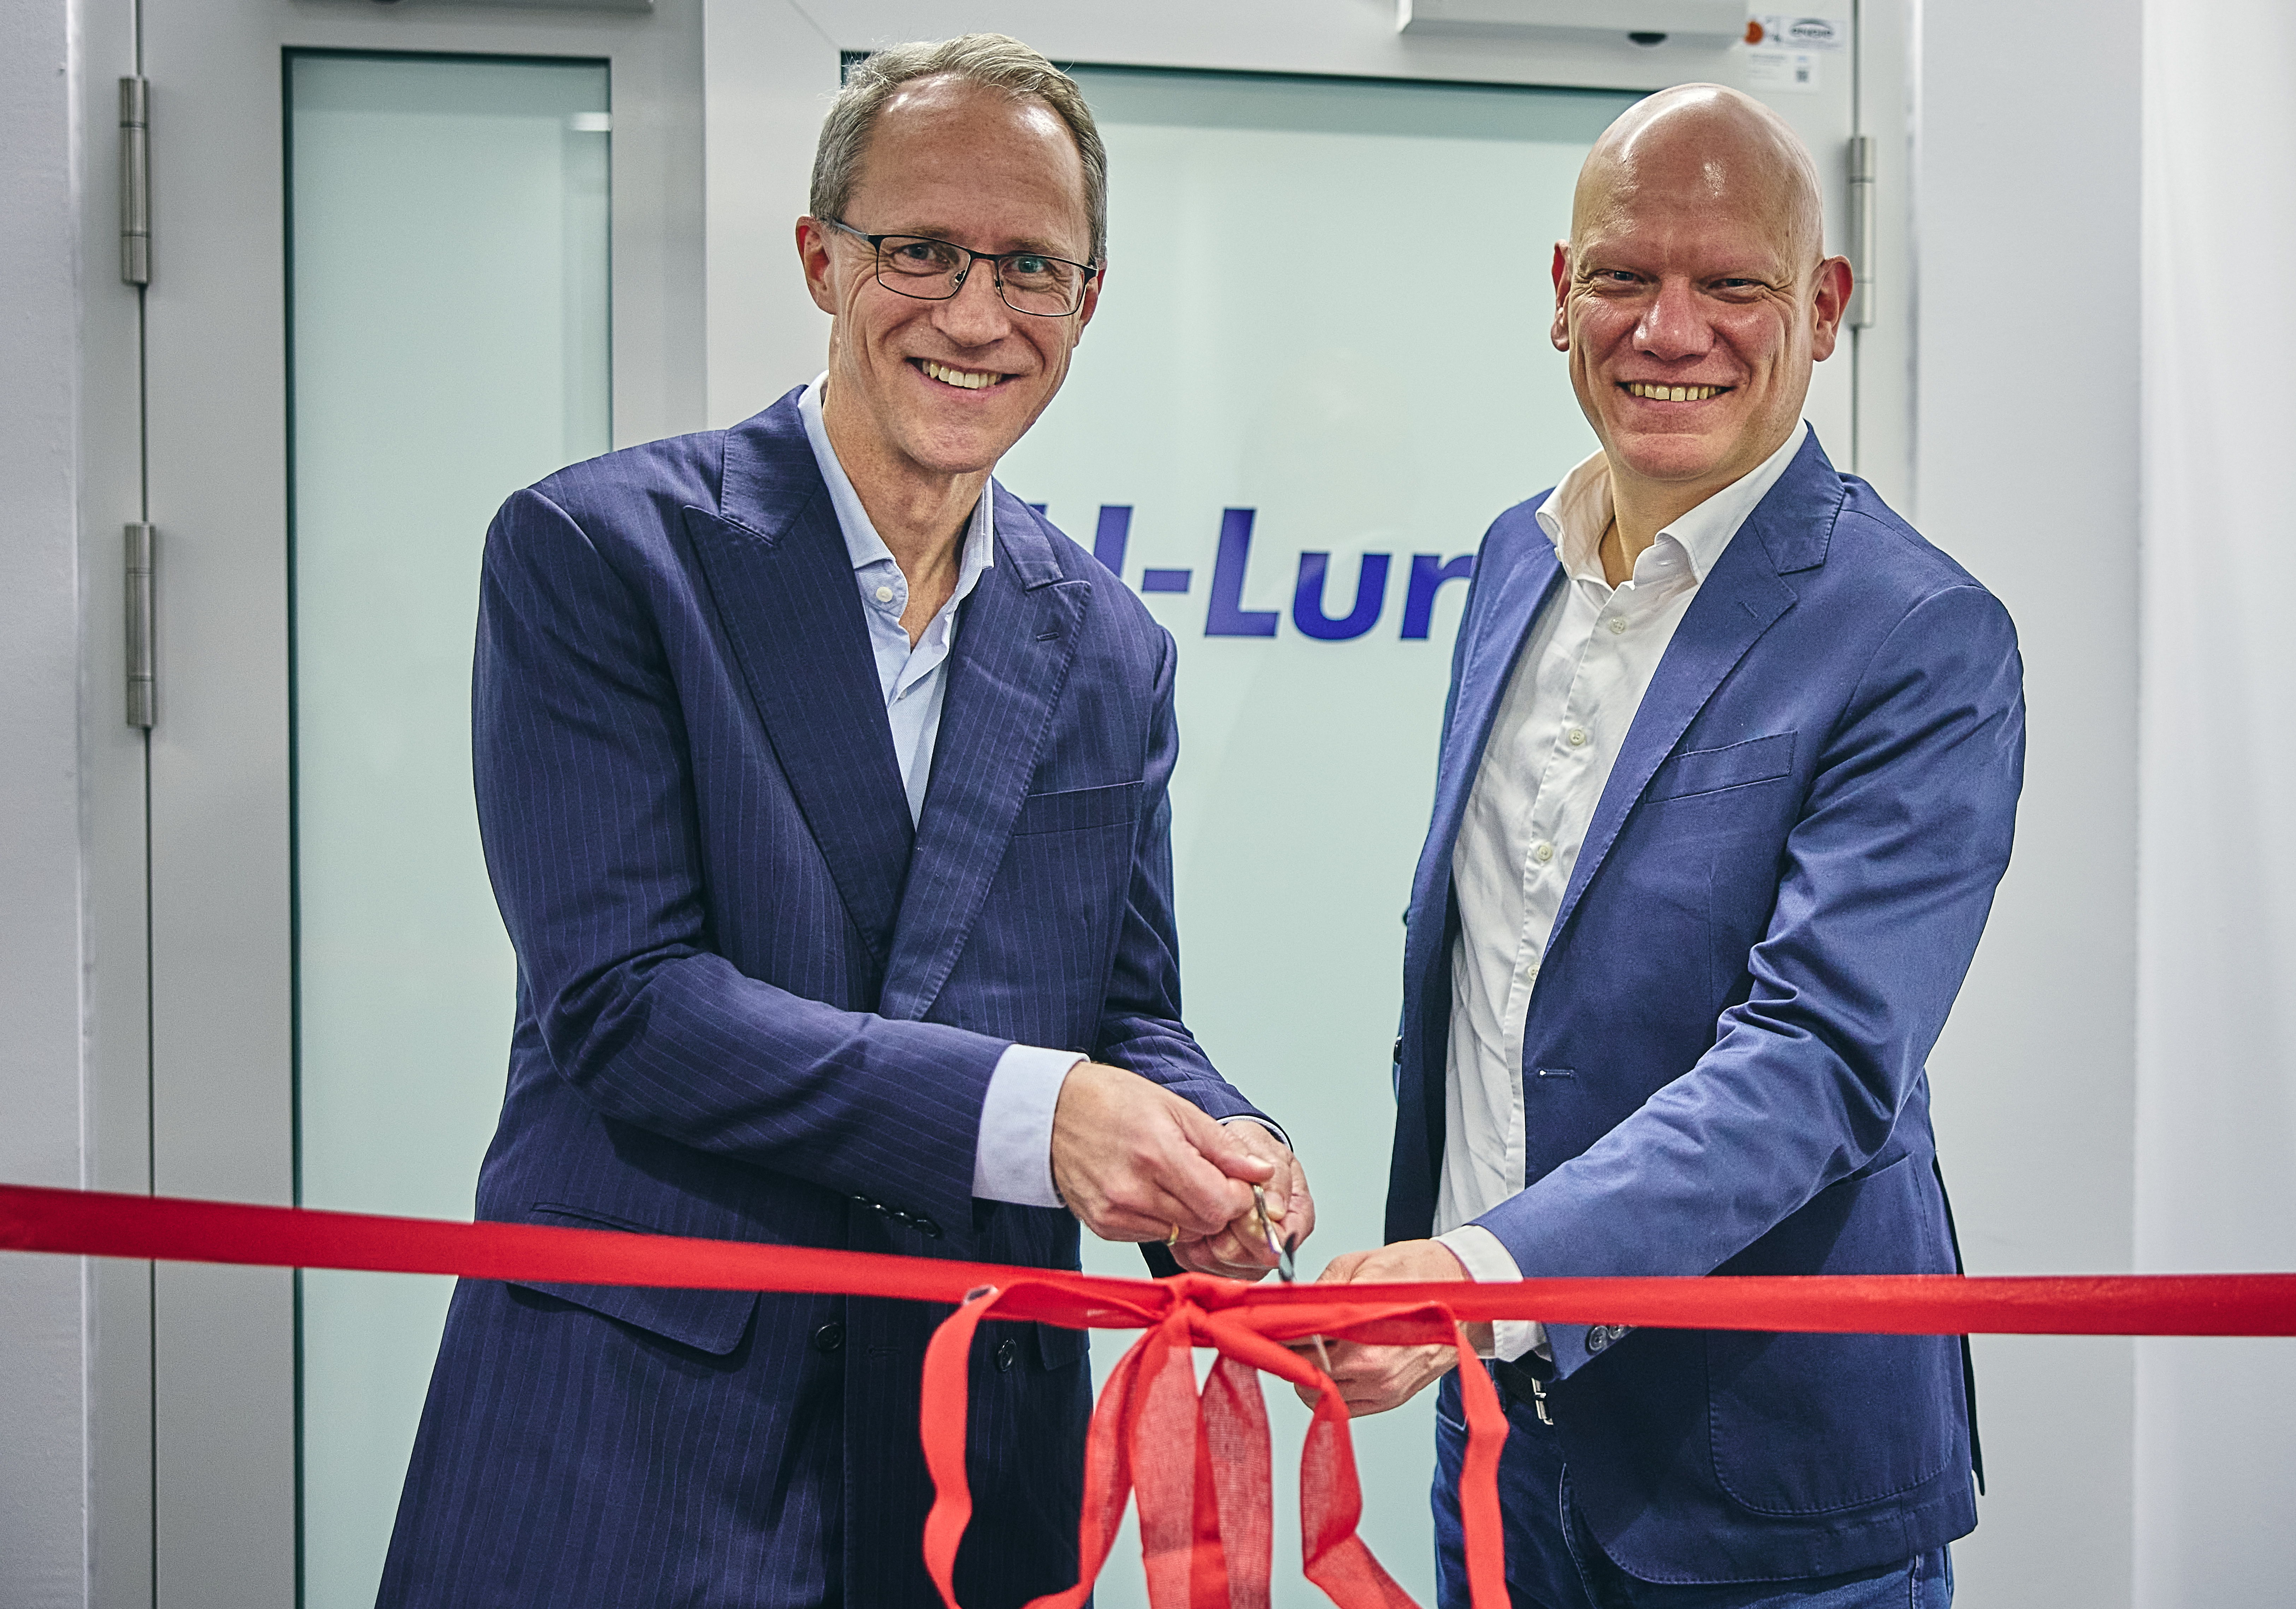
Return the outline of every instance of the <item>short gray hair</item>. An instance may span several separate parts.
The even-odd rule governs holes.
[[[853,63],[822,127],[811,176],[809,211],[815,218],[843,219],[877,114],[902,86],[921,79],[947,76],[995,88],[1016,99],[1040,99],[1062,119],[1072,135],[1083,165],[1093,263],[1103,261],[1106,244],[1106,152],[1084,95],[1075,81],[1028,45],[1002,34],[977,33],[938,42],[916,42],[889,46]]]

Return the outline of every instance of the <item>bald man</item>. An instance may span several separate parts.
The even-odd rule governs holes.
[[[1958,1264],[1932,1137],[1924,1063],[1965,973],[2010,853],[2024,740],[2020,662],[2012,621],[1997,600],[1828,458],[1800,416],[1813,365],[1834,351],[1852,274],[1822,250],[1821,205],[1809,154],[1775,115],[1734,90],[1693,85],[1652,96],[1621,117],[1589,154],[1554,264],[1554,341],[1602,447],[1552,489],[1500,515],[1484,539],[1455,656],[1436,802],[1410,905],[1386,1248],[1335,1260],[1327,1280],[1514,1280],[1529,1276],[1948,1273]],[[1948,1604],[1948,1543],[1974,1528],[1972,1403],[1962,1344],[1952,1338],[1786,1335],[1503,1322],[1478,1336],[1508,1402],[1512,1430],[1501,1472],[1513,1601],[1550,1608]],[[1332,1369],[1356,1413],[1388,1409],[1441,1377],[1435,1505],[1443,1604],[1465,1605],[1456,1485],[1464,1438],[1448,1349],[1333,1345]]]

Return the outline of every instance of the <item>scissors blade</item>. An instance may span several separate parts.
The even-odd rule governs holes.
[[[1295,1278],[1295,1268],[1290,1247],[1279,1240],[1268,1217],[1264,1187],[1255,1185],[1251,1186],[1255,1207],[1255,1214],[1260,1234],[1273,1258],[1280,1279],[1287,1285]]]
[[[1278,1268],[1280,1277],[1288,1284],[1292,1282],[1295,1271],[1293,1255],[1300,1237],[1295,1234],[1283,1244]],[[1321,1367],[1327,1376],[1331,1374],[1331,1365],[1324,1337],[1318,1333],[1312,1336]]]
[[[1296,1282],[1296,1249],[1300,1237],[1296,1235],[1279,1240],[1267,1214],[1265,1194],[1262,1186],[1255,1185],[1252,1188],[1259,1227],[1275,1260],[1275,1268],[1280,1281],[1288,1285]],[[1330,1361],[1323,1335],[1317,1334],[1311,1337],[1325,1375],[1330,1375]]]

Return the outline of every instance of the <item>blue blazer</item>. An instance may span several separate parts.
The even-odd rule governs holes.
[[[1897,517],[1863,481],[1836,473],[1812,435],[1704,579],[1648,690],[1593,817],[1529,1005],[1523,1043],[1527,1187],[1481,1219],[1529,1276],[1954,1272],[1957,1263],[1933,1146],[1923,1063],[1962,982],[2008,858],[2022,764],[2021,669],[2012,620],[1994,596]],[[1824,1575],[1903,1559],[1973,1529],[1971,1434],[1960,1344],[1956,1339],[1644,1331],[1556,1325],[1549,1398],[1578,1501],[1603,1547],[1628,1572],[1658,1581],[1732,1581]],[[1410,903],[1388,1234],[1394,1240],[1430,1234],[1443,1155],[1455,839],[1501,695],[1536,615],[1562,581],[1554,550],[1532,515],[1543,496],[1503,513],[1484,539],[1456,646],[1433,817]]]
[[[1108,571],[999,488],[995,562],[963,607],[929,792],[913,831],[849,555],[791,394],[740,427],[638,447],[565,470],[508,500],[486,540],[474,687],[475,781],[488,867],[520,966],[505,1107],[478,1186],[480,1218],[1075,1268],[1079,1229],[1070,1213],[974,1200],[976,1127],[990,1072],[1011,1042],[1074,1048],[1155,1079],[1219,1118],[1253,1112],[1216,1073],[1181,1022],[1166,790],[1176,756],[1172,639]],[[931,1605],[939,1601],[921,1565],[921,1527],[931,1497],[918,1443],[923,1347],[945,1308],[836,1297],[463,1282],[455,1295],[381,1584],[385,1605]],[[974,1519],[957,1574],[968,1609],[1014,1604],[1073,1581],[1089,1382],[1083,1333],[1006,1323],[977,1346],[971,1391]]]

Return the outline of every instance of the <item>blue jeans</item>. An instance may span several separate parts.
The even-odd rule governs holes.
[[[1949,1609],[1953,1591],[1949,1554],[1944,1547],[1886,1567],[1844,1575],[1784,1581],[1683,1586],[1646,1582],[1627,1574],[1605,1555],[1574,1507],[1559,1438],[1529,1409],[1507,1400],[1511,1429],[1498,1475],[1505,1541],[1506,1576],[1512,1609]],[[1466,1440],[1455,1375],[1440,1384],[1437,1419],[1437,1464],[1432,1492],[1440,1609],[1469,1609],[1456,1485]]]

